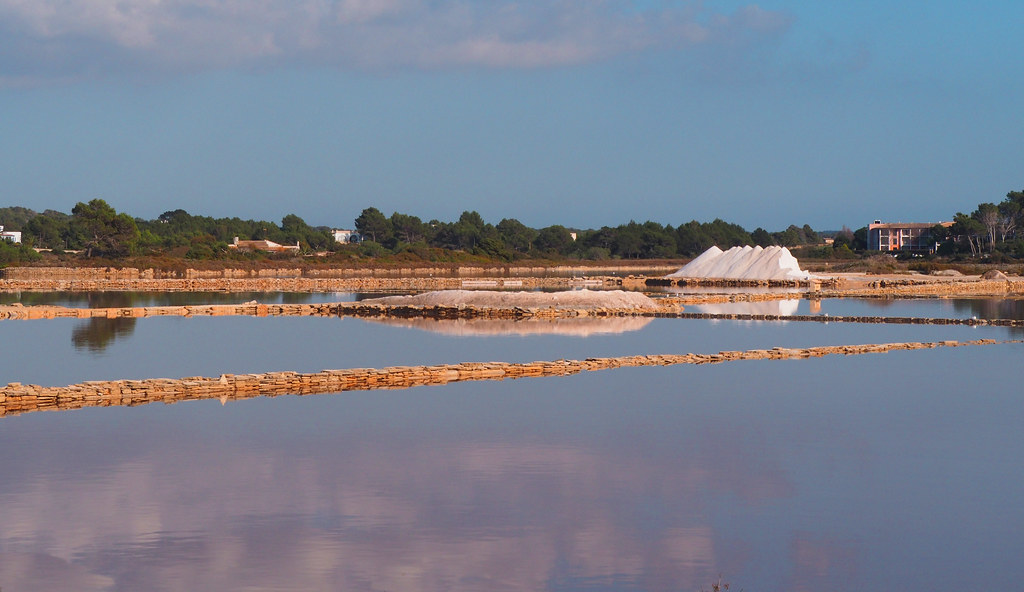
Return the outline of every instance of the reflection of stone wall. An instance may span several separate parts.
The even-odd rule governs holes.
[[[0,388],[0,416],[40,410],[74,409],[89,406],[136,405],[158,402],[171,403],[186,400],[218,398],[224,400],[241,399],[267,395],[328,393],[359,390],[399,389],[464,381],[513,379],[527,377],[562,376],[587,371],[624,367],[719,363],[738,360],[793,359],[839,354],[849,355],[953,346],[996,344],[994,340],[983,339],[969,342],[946,341],[815,347],[804,349],[775,348],[770,350],[724,351],[716,354],[647,355],[522,363],[491,362],[425,366],[407,366],[378,369],[357,369],[327,370],[315,373],[279,372],[238,375],[225,374],[218,378],[196,377],[177,379],[94,381],[63,387],[45,387],[12,383]]]

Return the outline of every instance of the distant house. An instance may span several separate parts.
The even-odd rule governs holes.
[[[356,230],[340,229],[332,229],[331,232],[336,242],[345,244],[362,242],[363,238]]]
[[[952,226],[953,222],[925,223],[883,223],[879,220],[875,220],[868,228],[868,234],[867,238],[868,250],[893,252],[898,251],[916,253],[933,253],[937,247],[931,231],[934,226],[939,225],[947,228]]]
[[[299,244],[293,245],[281,245],[275,242],[267,240],[239,240],[239,237],[234,237],[233,243],[227,246],[241,251],[254,250],[258,250],[270,252],[298,252],[300,248]]]
[[[5,231],[4,226],[0,225],[0,239],[9,241],[15,243],[22,243],[22,233],[19,231]]]

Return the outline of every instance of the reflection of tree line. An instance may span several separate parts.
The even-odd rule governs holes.
[[[988,320],[1002,319],[1013,320],[1024,320],[1024,300],[1016,299],[984,298],[962,298],[951,300],[954,310],[962,316],[975,317]],[[894,306],[899,301],[882,299],[867,299],[863,301],[870,307],[885,308]],[[1012,332],[1019,333],[1024,332],[1024,328],[1018,327],[1008,327]]]
[[[102,352],[114,341],[119,337],[127,337],[133,333],[137,319],[131,318],[92,318],[77,325],[72,331],[72,342],[76,350],[87,350],[91,352]]]
[[[103,352],[116,338],[130,336],[135,329],[136,319],[132,318],[92,318],[78,324],[72,331],[71,339],[76,350],[87,350],[91,352]],[[76,305],[83,305],[88,308],[105,308],[133,306],[135,302],[132,294],[124,292],[85,292],[77,293],[57,294]]]
[[[973,316],[983,319],[1024,319],[1024,300],[1014,299],[965,299],[953,301],[954,308],[959,312],[969,313]],[[1024,327],[1009,327],[1010,332],[1018,334],[1024,333]]]
[[[199,303],[223,304],[243,302],[247,300],[261,299],[266,300],[267,293],[195,293],[82,292],[78,293],[47,293],[23,294],[22,304],[52,304],[55,300],[86,308],[112,308],[146,306],[181,306]],[[137,318],[91,318],[78,324],[72,331],[71,339],[76,350],[87,350],[91,352],[102,352],[118,338],[128,337],[134,332]],[[278,293],[282,303],[305,303],[311,301],[313,295],[308,293]]]
[[[18,294],[0,294],[0,304],[20,303],[27,306],[54,305],[88,308],[134,306],[180,306],[202,304],[234,304],[255,300],[266,303],[278,299],[281,303],[298,304],[312,302],[314,294],[294,292],[57,292],[22,292]]]

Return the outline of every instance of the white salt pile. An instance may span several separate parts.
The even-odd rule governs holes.
[[[478,290],[447,290],[430,292],[409,296],[395,296],[364,300],[365,303],[376,303],[393,305],[438,306],[471,306],[497,308],[520,307],[589,308],[608,308],[645,310],[658,308],[656,303],[644,294],[619,290],[607,291],[594,291],[585,289],[559,292],[513,292]]]
[[[716,246],[713,246],[676,272],[666,277],[673,278],[705,278],[751,280],[800,280],[812,278],[808,272],[800,269],[797,260],[786,247],[774,246],[764,248],[757,246],[734,247],[724,252]]]

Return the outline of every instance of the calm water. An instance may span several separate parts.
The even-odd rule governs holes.
[[[48,305],[86,308],[166,306],[180,306],[198,304],[239,304],[254,300],[268,304],[289,303],[287,304],[353,301],[384,294],[327,292],[317,293],[293,292],[144,292],[119,291],[100,292],[0,292],[0,304]]]
[[[213,401],[30,414],[0,418],[0,590],[410,590],[696,591],[723,576],[736,591],[913,590],[1018,589],[1024,578],[1024,469],[1019,369],[1024,345],[1001,345],[789,361],[624,369],[564,377],[221,403]],[[102,328],[77,320],[2,322],[2,381],[65,384],[84,380],[487,360],[523,360],[852,343],[1015,337],[1008,329],[923,326],[685,321],[665,319],[605,326],[390,324],[335,318],[215,318],[142,318],[127,326]],[[935,316],[931,305],[897,301],[900,316]]]

